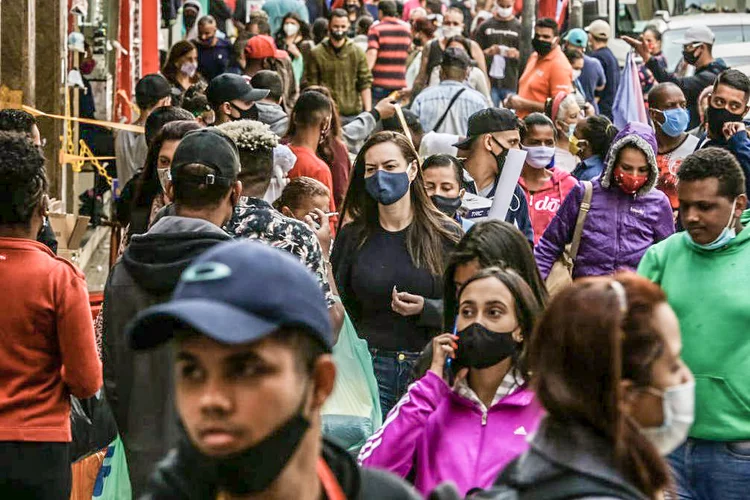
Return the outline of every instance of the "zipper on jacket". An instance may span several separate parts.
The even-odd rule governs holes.
[[[487,422],[487,411],[485,410],[483,410],[481,421],[481,425],[484,426],[486,426]]]

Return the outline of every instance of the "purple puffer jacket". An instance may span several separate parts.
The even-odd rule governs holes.
[[[487,488],[493,484],[497,476],[510,461],[528,449],[527,436],[536,430],[543,412],[533,393],[524,386],[499,401],[485,412],[478,404],[456,393],[440,378],[432,372],[427,372],[425,376],[413,384],[405,395],[388,415],[383,427],[370,437],[359,453],[360,465],[388,470],[404,478],[414,469],[415,488],[425,495],[441,482],[450,481],[455,483],[462,497],[473,487]]]
[[[585,222],[573,273],[573,277],[610,275],[621,269],[635,269],[648,248],[674,233],[673,213],[667,195],[654,188],[658,176],[658,168],[654,151],[658,151],[654,133],[649,126],[638,123],[629,123],[616,137],[610,149],[601,178],[592,182],[593,192],[591,207]],[[534,250],[537,264],[542,275],[546,279],[554,263],[562,254],[566,245],[572,241],[579,210],[584,194],[584,184],[579,184],[570,192]],[[635,195],[628,195],[621,190],[613,179],[614,164],[619,151],[626,146],[638,148],[646,154],[650,169],[648,181]]]

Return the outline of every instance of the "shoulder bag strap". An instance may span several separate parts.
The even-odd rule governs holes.
[[[579,210],[569,255],[572,261],[575,261],[578,251],[582,234],[584,224],[588,213],[590,209],[593,192],[593,187],[591,181],[582,181],[585,190],[583,199]]]
[[[441,117],[438,120],[433,128],[433,132],[437,132],[440,127],[443,123],[447,116],[450,110],[454,104],[460,96],[466,89],[465,87],[459,90],[452,98]]]

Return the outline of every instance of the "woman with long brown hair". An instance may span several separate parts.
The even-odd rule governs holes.
[[[447,255],[455,246],[462,232],[457,224],[435,208],[425,190],[417,152],[405,136],[392,132],[378,132],[365,143],[356,159],[350,185],[341,212],[341,220],[352,221],[339,229],[332,253],[333,268],[343,303],[359,334],[368,341],[373,354],[374,370],[379,383],[383,414],[387,413],[404,391],[414,365],[423,347],[441,329],[426,327],[420,322],[425,298],[442,299],[442,275]]]
[[[622,499],[659,499],[670,486],[670,471],[662,457],[677,448],[685,439],[693,420],[695,383],[690,371],[680,358],[682,343],[677,319],[660,287],[633,273],[622,273],[614,277],[582,279],[552,299],[531,339],[528,362],[534,378],[532,386],[547,414],[530,443],[530,449],[503,472],[498,481],[530,495],[544,491],[559,493],[562,485],[578,487],[576,498],[602,497]],[[563,498],[552,495],[543,498]]]
[[[162,74],[173,87],[183,93],[192,85],[201,80],[197,73],[198,63],[198,54],[195,46],[191,41],[183,40],[174,44],[169,51],[166,61],[162,69]]]
[[[331,102],[332,106],[332,112],[329,132],[317,148],[317,155],[327,163],[331,169],[333,181],[333,195],[336,206],[340,207],[343,202],[349,183],[349,177],[352,165],[346,145],[343,140],[342,127],[339,108],[330,91],[327,87],[321,86],[309,86],[302,92],[313,91],[317,91],[327,96]]]

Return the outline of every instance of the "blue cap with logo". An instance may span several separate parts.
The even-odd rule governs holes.
[[[565,37],[564,40],[576,47],[582,48],[586,48],[588,43],[588,34],[584,30],[579,28],[576,28],[569,31]]]
[[[261,340],[281,328],[299,329],[313,336],[329,353],[333,344],[332,329],[324,296],[316,278],[300,261],[284,251],[257,242],[242,241],[219,244],[202,255],[184,271],[170,301],[144,310],[129,324],[126,333],[131,347],[136,350],[150,349],[170,340],[176,327],[187,326],[216,341],[225,344],[241,344]]]

